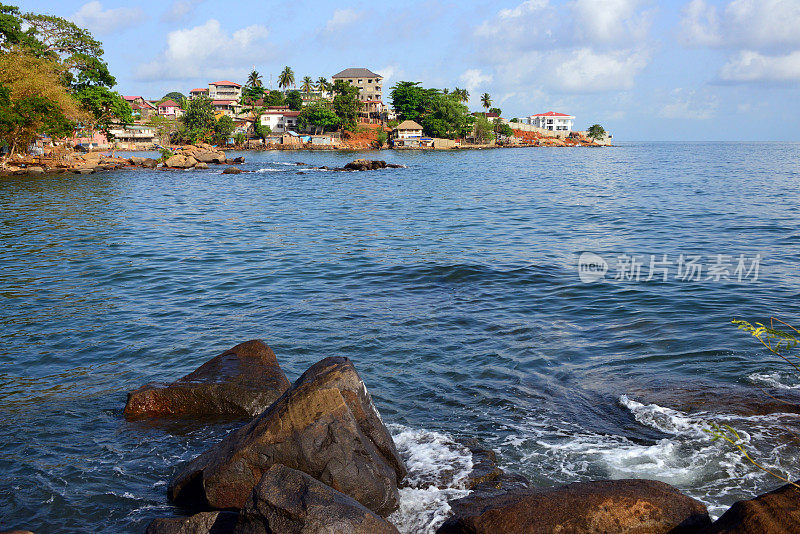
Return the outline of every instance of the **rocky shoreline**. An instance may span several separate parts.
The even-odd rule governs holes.
[[[400,493],[410,473],[354,364],[346,357],[329,357],[315,363],[291,385],[272,350],[260,339],[241,343],[211,359],[191,373],[169,384],[148,384],[128,394],[123,416],[129,420],[177,420],[194,425],[221,418],[238,418],[246,422],[192,460],[177,467],[165,497],[189,515],[155,519],[147,526],[146,534],[399,533],[388,518],[400,506]],[[531,487],[525,477],[498,468],[494,452],[481,447],[477,439],[460,442],[472,455],[471,473],[461,482],[467,495],[450,502],[450,516],[435,526],[437,534],[570,533],[771,533],[800,531],[800,490],[790,484],[749,501],[738,502],[713,524],[704,504],[661,482],[650,480],[600,480],[547,488]]]

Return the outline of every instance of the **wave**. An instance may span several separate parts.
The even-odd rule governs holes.
[[[433,534],[449,515],[451,509],[448,501],[466,496],[470,490],[465,489],[466,480],[473,467],[472,454],[468,449],[445,434],[421,429],[414,429],[398,424],[388,425],[398,451],[408,467],[408,476],[405,481],[406,487],[400,488],[400,507],[388,519],[403,533],[428,533]]]
[[[748,381],[757,386],[768,387],[779,389],[800,389],[800,383],[798,383],[797,377],[789,373],[782,373],[775,371],[771,372],[760,372],[752,373],[747,377]]]

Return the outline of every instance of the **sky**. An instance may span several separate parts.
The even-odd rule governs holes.
[[[254,66],[269,86],[287,64],[293,69],[297,83],[305,76],[328,78],[347,67],[366,67],[384,76],[385,92],[399,80],[420,81],[424,87],[469,89],[471,110],[481,110],[480,95],[487,91],[505,118],[522,117],[551,110],[576,115],[576,130],[598,122],[622,141],[799,141],[800,132],[800,0],[682,0],[659,2],[645,0],[407,1],[242,1],[173,0],[122,2],[110,0],[36,0],[15,3],[24,11],[53,14],[69,19],[90,30],[104,44],[105,54],[121,94],[156,99],[171,91],[187,92],[225,78],[243,84]]]

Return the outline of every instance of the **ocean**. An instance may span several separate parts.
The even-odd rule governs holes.
[[[762,390],[798,401],[800,379],[731,320],[765,321],[772,315],[798,327],[800,314],[800,143],[627,143],[608,148],[536,148],[451,152],[246,152],[245,174],[221,175],[221,168],[167,172],[131,169],[87,175],[17,176],[0,180],[0,529],[23,528],[38,532],[142,532],[151,519],[174,514],[165,489],[178,464],[204,451],[237,425],[124,421],[125,393],[150,381],[173,381],[238,342],[259,337],[271,346],[290,381],[324,356],[348,356],[357,368],[410,467],[409,485],[392,520],[405,532],[432,532],[448,513],[448,500],[466,494],[462,485],[473,459],[458,439],[476,438],[497,452],[500,465],[542,486],[603,478],[651,478],[664,481],[705,502],[716,517],[733,503],[781,485],[704,431],[712,421],[736,427],[754,458],[796,476],[800,450],[790,431],[800,432],[798,415],[776,403]],[[360,156],[403,164],[408,168],[349,173],[314,170],[311,166],[337,166]]]

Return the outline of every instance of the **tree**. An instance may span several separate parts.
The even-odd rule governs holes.
[[[260,119],[259,115],[256,119],[254,130],[256,135],[263,140],[272,133],[271,128],[267,125],[262,125]]]
[[[177,91],[173,91],[164,95],[159,101],[159,103],[169,100],[173,100],[180,105],[184,101],[186,101],[186,96],[181,93]]]
[[[232,118],[227,115],[223,115],[215,122],[214,129],[213,140],[219,144],[226,144],[232,133],[235,127]]]
[[[452,94],[456,96],[462,102],[467,103],[469,100],[469,92],[465,89],[461,89],[457,87],[454,89]]]
[[[245,86],[253,88],[259,88],[263,86],[262,76],[254,69],[249,75]]]
[[[292,90],[286,94],[285,103],[291,110],[298,111],[302,108],[303,101],[300,92],[296,90]]]
[[[298,118],[298,123],[301,128],[306,129],[310,127],[314,127],[315,131],[319,129],[323,132],[327,130],[335,130],[340,124],[340,120],[336,113],[332,109],[330,104],[324,103],[316,102],[303,108]]]
[[[293,70],[289,66],[285,66],[278,78],[278,82],[279,88],[285,89],[289,87],[294,85],[295,81]]]
[[[481,143],[485,143],[494,138],[494,128],[490,121],[483,115],[480,115],[475,118],[473,133],[476,142]]]
[[[284,94],[279,91],[270,91],[264,95],[263,99],[264,107],[284,106],[285,102]]]
[[[464,137],[471,129],[473,119],[466,106],[454,95],[435,94],[430,97],[430,109],[421,119],[424,132],[432,137],[451,138]]]
[[[498,115],[499,117],[502,113],[500,108],[492,107],[494,108],[489,109],[489,113],[493,113]]]
[[[246,105],[250,105],[252,110],[255,106],[256,102],[260,99],[264,98],[265,92],[264,88],[261,86],[254,86],[246,85],[242,90],[242,95],[240,100],[241,104]]]
[[[329,91],[330,89],[330,85],[325,77],[319,77],[316,83],[316,87],[317,91],[324,92]]]
[[[401,120],[409,120],[420,121],[424,115],[430,112],[432,108],[432,104],[441,93],[436,89],[427,89],[420,87],[420,82],[400,81],[391,89],[390,96],[392,100],[392,104]]]
[[[333,99],[333,110],[339,119],[341,127],[348,130],[354,130],[356,126],[358,114],[361,108],[362,104],[358,97],[359,92],[358,88],[342,80],[336,80],[333,87],[334,98]]]
[[[588,128],[587,132],[587,136],[597,141],[602,140],[606,136],[606,132],[602,126],[598,124],[594,124]]]
[[[514,123],[519,123],[519,119],[517,118],[513,118],[509,120],[511,121],[509,122]]]
[[[182,142],[195,143],[199,141],[210,141],[215,134],[217,123],[213,106],[211,99],[205,96],[200,96],[190,101],[187,107],[186,113],[179,119],[183,126],[175,133],[174,137],[177,142]]]
[[[488,110],[490,107],[492,103],[490,96],[488,93],[484,93],[481,97],[481,102],[483,107]]]
[[[311,93],[314,87],[314,83],[310,76],[305,76],[302,81],[302,85],[301,87],[304,93],[307,95]]]
[[[61,83],[64,68],[54,61],[24,53],[0,53],[0,139],[8,145],[10,153],[14,154],[19,149],[25,150],[39,133],[60,137],[69,135],[73,132],[74,121],[86,118],[86,113],[80,109],[77,103]]]

